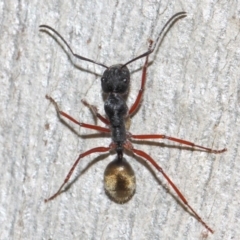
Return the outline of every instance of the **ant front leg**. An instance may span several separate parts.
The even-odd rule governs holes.
[[[222,153],[228,150],[226,148],[219,150],[217,150],[209,148],[203,146],[197,145],[195,143],[187,141],[183,139],[179,139],[174,137],[164,135],[152,134],[150,135],[130,135],[130,138],[137,139],[145,140],[148,139],[167,139],[171,141],[186,145],[190,146],[194,148],[197,148],[205,150],[207,152],[217,154]]]
[[[99,115],[98,110],[96,106],[90,104],[85,100],[83,99],[81,100],[83,104],[89,108],[97,118],[107,125],[111,124],[110,123],[109,120],[104,117],[100,114]]]
[[[75,119],[66,113],[60,110],[57,104],[53,98],[47,95],[46,94],[46,98],[51,101],[54,105],[58,114],[60,115],[58,116],[62,116],[68,119],[78,125],[82,127],[91,129],[96,130],[101,132],[105,132],[110,133],[110,130],[107,128],[102,127],[95,125],[88,124],[80,122]]]
[[[128,114],[129,114],[130,117],[138,108],[140,104],[142,97],[146,81],[147,70],[148,64],[148,56],[150,55],[147,55],[146,58],[144,66],[143,65],[142,76],[141,87],[139,91],[138,95],[134,103],[131,107]],[[151,49],[153,42],[154,41],[150,40],[149,50]]]

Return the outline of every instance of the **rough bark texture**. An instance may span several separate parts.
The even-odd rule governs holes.
[[[1,158],[0,205],[0,239],[127,239],[148,240],[167,239],[240,239],[240,173],[239,157],[240,119],[239,115],[240,91],[240,50],[239,19],[240,5],[238,1],[164,1],[100,1],[96,0],[42,1],[29,1],[0,1],[1,36],[0,41],[0,72],[1,76],[0,105],[0,154]],[[68,189],[53,201],[45,204],[43,200],[53,194],[61,184],[79,153],[98,146],[108,146],[111,141],[108,136],[97,133],[92,130],[82,129],[67,121],[68,126],[60,121],[52,104],[45,98],[46,94],[52,96],[63,110],[77,119],[87,123],[96,123],[103,126],[81,102],[82,98],[97,106],[102,115],[104,98],[100,86],[100,76],[104,68],[87,62],[70,59],[60,44],[48,34],[39,31],[38,26],[47,23],[64,36],[76,53],[103,63],[109,66],[118,63],[124,63],[145,51],[150,38],[154,40],[166,21],[175,13],[183,10],[188,13],[187,18],[180,20],[170,29],[161,45],[150,58],[147,81],[142,104],[132,120],[130,131],[135,134],[154,133],[162,133],[196,142],[198,144],[219,149],[227,147],[228,151],[223,154],[216,155],[190,149],[168,141],[156,141],[149,144],[134,144],[136,148],[146,151],[155,159],[184,194],[190,204],[216,232],[212,235],[184,208],[166,180],[141,158],[134,158],[131,154],[125,155],[136,173],[137,187],[135,195],[128,203],[120,205],[113,202],[105,195],[103,187],[103,172],[108,163],[115,158],[113,154],[91,155],[82,160],[73,175]],[[141,81],[141,66],[145,63],[143,59],[129,65],[131,72],[131,89],[128,96],[127,105],[131,106],[137,94]]]

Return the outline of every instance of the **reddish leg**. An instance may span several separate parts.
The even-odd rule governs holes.
[[[54,199],[55,198],[60,194],[63,187],[68,181],[77,165],[79,163],[80,159],[91,154],[91,153],[106,152],[110,150],[112,148],[110,147],[96,147],[98,148],[93,148],[79,155],[79,156],[68,173],[63,183],[60,187],[58,191],[53,195],[49,198],[44,200],[46,201],[44,202],[47,202]]]
[[[181,139],[176,138],[164,135],[161,135],[153,134],[151,135],[130,135],[130,138],[139,139],[167,139],[171,141],[177,142],[181,144],[183,144],[196,148],[204,149],[207,152],[218,154],[227,151],[227,149],[225,148],[220,150],[216,150],[209,148],[194,144],[194,143]]]
[[[139,91],[138,95],[134,103],[131,107],[129,111],[129,115],[132,115],[138,108],[140,104],[144,89],[146,81],[146,76],[148,64],[148,54],[146,57],[145,63],[143,67],[142,76],[141,87]],[[151,49],[153,42],[154,41],[150,40],[149,50]]]
[[[134,153],[142,157],[151,163],[158,171],[162,173],[162,174],[168,182],[172,187],[182,201],[192,212],[199,222],[203,224],[205,228],[209,230],[212,234],[214,232],[201,218],[196,212],[189,204],[183,195],[180,191],[176,186],[166,174],[160,166],[146,153],[140,150],[134,149],[135,148],[131,149]]]
[[[96,106],[90,104],[85,100],[81,99],[83,100],[81,100],[83,104],[87,106],[94,114],[97,118],[107,125],[111,124],[110,123],[109,120],[104,117],[100,114],[99,115],[98,110]]]
[[[110,133],[110,130],[107,128],[102,127],[95,125],[88,124],[80,122],[79,122],[72,117],[66,113],[60,110],[57,104],[50,96],[46,95],[46,98],[51,101],[54,105],[58,113],[59,114],[67,118],[76,124],[77,124],[82,127],[96,130],[101,132],[105,132]]]

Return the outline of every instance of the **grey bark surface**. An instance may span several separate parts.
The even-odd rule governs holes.
[[[145,240],[170,239],[240,239],[240,166],[239,161],[240,119],[239,115],[240,93],[240,33],[240,5],[238,1],[159,1],[97,1],[91,0],[43,1],[0,1],[1,20],[0,55],[1,88],[0,93],[0,154],[1,158],[0,203],[0,239],[139,239]],[[160,173],[142,159],[129,154],[125,157],[131,164],[136,174],[137,182],[137,191],[129,202],[123,205],[112,202],[106,195],[103,188],[103,173],[108,163],[115,158],[114,154],[93,154],[81,160],[71,179],[69,188],[53,201],[44,204],[44,200],[56,192],[79,154],[94,147],[109,145],[111,141],[109,137],[92,130],[82,129],[66,120],[67,125],[60,121],[52,104],[45,98],[46,94],[52,96],[63,110],[83,122],[103,126],[81,102],[82,98],[99,108],[99,112],[104,114],[103,107],[104,98],[100,86],[100,77],[104,69],[94,64],[69,58],[63,47],[48,34],[39,31],[39,24],[48,24],[61,33],[76,53],[108,65],[124,63],[147,50],[149,38],[154,40],[166,21],[175,13],[181,11],[186,11],[189,15],[175,24],[167,34],[162,43],[150,57],[146,86],[141,106],[132,119],[130,132],[135,134],[154,133],[165,134],[192,141],[198,144],[218,149],[226,147],[228,152],[217,155],[193,150],[169,141],[155,141],[150,144],[139,144],[134,142],[134,146],[149,153],[158,163],[183,193],[189,203],[209,225],[215,230],[214,234],[209,233],[183,206],[173,190]],[[131,73],[131,87],[127,101],[128,107],[134,102],[141,84],[141,70],[144,58],[129,65]]]

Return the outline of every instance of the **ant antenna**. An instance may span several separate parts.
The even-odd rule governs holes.
[[[159,41],[160,37],[163,33],[167,26],[169,26],[168,30],[177,20],[178,20],[187,16],[187,13],[183,11],[184,12],[179,12],[173,15],[166,23],[163,27],[158,36],[153,46],[152,45],[153,41],[151,40],[150,39],[150,43],[148,51],[133,59],[124,64],[121,68],[123,68],[130,63],[131,63],[139,59],[149,55],[155,50],[156,46]],[[163,38],[165,35],[164,33]]]
[[[109,68],[105,65],[101,63],[93,61],[94,60],[89,59],[74,53],[70,46],[69,45],[66,41],[56,30],[51,27],[47,25],[40,25],[39,28],[44,28],[48,29],[52,31],[63,41],[70,51],[74,57],[78,58],[79,59],[93,63],[99,65],[108,69]]]
[[[123,68],[129,64],[139,59],[149,55],[155,50],[156,46],[158,43],[160,38],[167,27],[169,27],[168,29],[178,20],[187,16],[186,12],[183,11],[175,14],[169,19],[160,32],[153,46],[153,40],[150,40],[150,43],[148,51],[129,61],[120,67]],[[63,41],[74,57],[86,61],[99,65],[108,69],[108,68],[110,68],[103,64],[92,60],[88,58],[86,58],[75,53],[73,51],[69,45],[66,41],[56,30],[51,27],[47,25],[41,25],[38,27],[48,29],[52,31]],[[165,33],[163,36],[164,37]]]

